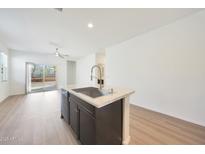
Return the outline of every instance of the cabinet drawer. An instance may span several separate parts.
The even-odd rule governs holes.
[[[95,117],[95,107],[86,102],[79,98],[71,94],[69,99],[71,100],[69,101],[72,101],[79,105],[81,108],[85,108],[83,109],[85,110],[89,113]]]

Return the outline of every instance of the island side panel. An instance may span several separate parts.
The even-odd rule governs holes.
[[[122,143],[122,129],[123,123],[122,125],[123,107],[123,100],[121,99],[103,107],[99,108],[96,109],[96,144],[103,145],[121,145]]]
[[[123,137],[122,144],[125,144],[123,145],[129,144],[130,138],[129,118],[130,113],[129,115],[130,110],[129,107],[130,107],[129,104],[129,97],[125,97],[123,100],[123,131],[122,129],[123,133]]]

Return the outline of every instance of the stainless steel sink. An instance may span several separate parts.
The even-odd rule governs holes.
[[[86,87],[84,88],[72,89],[73,91],[84,94],[90,97],[94,98],[107,95],[111,94],[113,92],[110,92],[106,90],[101,90],[95,87]]]

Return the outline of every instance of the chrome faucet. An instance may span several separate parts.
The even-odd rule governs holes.
[[[102,70],[100,66],[98,65],[94,65],[93,67],[92,65],[91,72],[91,79],[92,81],[94,76],[92,75],[93,73],[94,68],[98,68],[100,77],[99,76],[100,84],[100,88],[101,90],[103,86],[102,81]],[[97,79],[98,79],[98,78],[97,77]]]

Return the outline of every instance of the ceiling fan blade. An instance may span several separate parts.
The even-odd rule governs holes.
[[[63,55],[61,56],[68,57],[70,56],[66,54],[62,54]]]
[[[64,59],[64,55],[63,57],[60,53],[59,56],[59,57]]]

